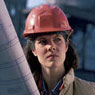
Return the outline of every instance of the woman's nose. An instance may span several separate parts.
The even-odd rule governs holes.
[[[47,47],[49,51],[55,51],[56,50],[56,46],[54,42],[52,40],[48,45]]]

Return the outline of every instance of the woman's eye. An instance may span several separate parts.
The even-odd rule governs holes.
[[[47,40],[43,40],[45,39],[39,41],[39,43],[43,45],[46,45],[47,44]]]
[[[61,38],[55,38],[54,41],[56,42],[60,42],[61,40]]]

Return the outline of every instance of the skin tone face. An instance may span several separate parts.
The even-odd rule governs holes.
[[[51,35],[44,35],[37,38],[35,42],[35,49],[32,51],[34,55],[38,58],[39,62],[40,63],[42,68],[42,72],[44,79],[46,82],[48,89],[49,92],[55,87],[57,83],[61,78],[63,75],[65,71],[64,67],[64,63],[66,55],[66,54],[68,47],[68,41],[67,43],[63,37],[63,35],[59,34],[53,34]]]
[[[59,68],[61,65],[63,68],[64,64],[64,63],[66,52],[68,48],[67,44],[66,44],[65,40],[61,34],[55,34],[51,35],[44,35],[37,38],[35,42],[35,49],[33,50],[33,54],[37,57],[40,63],[43,68],[53,68],[51,69],[55,68]]]

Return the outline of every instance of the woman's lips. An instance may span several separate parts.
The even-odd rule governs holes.
[[[52,54],[46,57],[49,58],[54,58],[58,57],[58,55]]]

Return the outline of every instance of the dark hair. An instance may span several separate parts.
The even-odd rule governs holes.
[[[68,49],[66,53],[66,57],[64,65],[65,67],[66,72],[64,73],[68,73],[68,71],[72,68],[77,69],[79,64],[79,57],[77,52],[75,46],[71,40],[69,40],[69,44]]]
[[[29,40],[28,40],[26,45],[24,49],[25,54],[28,62],[30,66],[32,73],[37,72],[41,73],[41,66],[37,58],[33,55],[32,50],[34,48],[34,44],[35,40],[38,36],[36,35],[31,36],[33,37],[29,37]],[[65,73],[67,73],[71,68],[75,68],[74,69],[78,67],[79,61],[78,55],[76,51],[75,47],[71,40],[69,40],[69,44],[68,49],[66,53],[66,57],[64,65],[65,67]],[[65,32],[65,37],[64,34],[63,32],[63,36],[66,38],[64,39],[67,40],[67,35]],[[40,34],[40,36],[42,35],[44,34]],[[52,32],[51,34],[53,34]],[[45,34],[46,36],[46,33]]]

